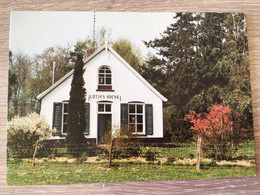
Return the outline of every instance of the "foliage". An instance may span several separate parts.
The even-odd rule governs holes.
[[[165,163],[166,165],[170,165],[171,164],[175,161],[175,157],[171,156],[169,157],[167,157],[167,161]]]
[[[149,147],[145,147],[142,151],[142,156],[145,157],[146,162],[147,161],[155,161],[156,159],[156,154],[154,150],[152,149],[154,148]]]
[[[164,108],[163,112],[164,130],[164,141],[167,142],[172,142],[176,143],[177,142],[186,143],[191,141],[193,136],[193,132],[189,130],[190,126],[190,123],[182,118],[181,119],[181,114],[177,111],[176,107],[172,106],[167,106],[169,107]]]
[[[139,71],[140,67],[142,64],[142,59],[141,52],[138,47],[137,47],[132,43],[129,40],[125,39],[118,39],[118,40],[113,43],[112,42],[112,47],[122,58],[136,70]]]
[[[68,153],[76,157],[80,156],[86,148],[85,149],[86,143],[85,138],[83,133],[84,133],[86,127],[85,112],[86,90],[84,87],[85,82],[83,77],[84,73],[83,65],[84,67],[83,59],[83,55],[81,50],[75,47],[75,51],[71,53],[71,57],[75,65],[71,86],[69,102],[68,117],[68,126],[66,139],[67,149]]]
[[[150,41],[145,42],[146,46],[155,49],[157,53],[148,57],[146,64],[141,67],[143,76],[169,100],[166,106],[173,107],[172,114],[168,115],[167,133],[176,140],[181,142],[184,138],[174,134],[174,129],[178,132],[185,132],[185,126],[183,129],[183,119],[190,109],[198,113],[206,112],[208,107],[215,104],[230,105],[233,111],[239,113],[239,120],[241,127],[248,130],[248,139],[253,139],[252,122],[252,111],[250,81],[248,57],[248,50],[247,33],[246,29],[247,25],[246,19],[244,14],[235,13],[176,13],[172,24],[167,27],[160,37]]]
[[[193,125],[190,129],[196,132],[196,137],[202,137],[203,149],[209,156],[218,160],[231,160],[234,156],[237,150],[238,143],[241,141],[241,137],[243,136],[242,131],[236,120],[236,113],[232,113],[231,109],[229,107],[220,105],[215,105],[210,108],[210,113],[202,113],[198,114],[194,111],[190,111],[190,112],[186,117]]]
[[[85,151],[84,154],[83,152],[81,156],[77,158],[75,162],[78,163],[85,163],[83,162],[87,161],[87,154]]]
[[[106,133],[103,139],[103,141],[105,144],[104,148],[106,152],[105,152],[108,158],[109,158],[109,151],[112,143],[112,158],[124,158],[135,157],[140,156],[141,152],[140,140],[133,135],[129,128],[125,126],[121,128],[114,127],[114,129]]]
[[[30,96],[30,78],[32,74],[31,71],[32,63],[33,61],[30,56],[26,55],[21,52],[16,53],[12,53],[10,50],[9,55],[9,82],[8,93],[9,91],[8,98],[8,103],[9,119],[10,119],[15,115],[24,116],[29,113],[30,109],[30,108],[27,107],[27,103],[31,101]]]
[[[11,50],[9,53],[9,67],[8,106],[8,119],[10,120],[14,115],[24,116],[31,112],[39,112],[40,106],[37,96],[52,85],[53,69],[53,65],[56,61],[55,72],[55,81],[59,80],[62,77],[72,69],[72,65],[69,59],[69,53],[71,49],[71,45],[63,47],[57,46],[48,48],[41,54],[33,56],[29,56],[21,52],[13,53]]]
[[[55,62],[55,67],[54,71],[55,71],[54,83],[60,79],[67,73],[73,69],[73,64],[70,60],[70,53],[72,49],[72,45],[69,44],[63,47],[60,46],[50,47],[46,49],[40,54],[36,55],[34,58],[33,72],[34,76],[32,79],[33,84],[37,87],[37,91],[38,95],[45,90],[49,88],[52,84],[53,72],[53,67]]]
[[[7,136],[7,146],[9,155],[17,157],[32,157],[34,150],[34,144],[35,146],[37,140],[42,141],[47,138],[51,136],[51,130],[48,125],[46,121],[39,116],[39,115],[35,113],[31,113],[24,117],[20,117],[16,116],[8,123]]]
[[[111,29],[108,29],[104,27],[103,27],[96,29],[96,32],[93,37],[89,36],[83,41],[79,41],[76,43],[76,47],[83,51],[83,59],[85,59],[93,53],[99,48],[103,46],[106,42],[111,42]]]

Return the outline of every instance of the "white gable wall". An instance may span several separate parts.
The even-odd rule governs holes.
[[[163,138],[163,131],[162,100],[150,89],[132,72],[113,54],[109,51],[104,50],[85,64],[85,71],[84,75],[85,81],[85,87],[87,90],[86,102],[90,102],[90,134],[86,137],[91,138],[97,138],[97,101],[112,101],[112,125],[116,128],[120,128],[120,104],[134,101],[138,101],[147,104],[153,104],[153,135],[144,136],[149,137]],[[65,100],[69,100],[69,95],[72,79],[72,75],[64,81],[43,98],[41,104],[41,116],[43,116],[52,128],[53,112],[53,102],[61,102]],[[111,68],[112,76],[112,87],[113,91],[97,91],[98,83],[98,70],[102,65],[106,65]],[[107,98],[107,95],[116,95],[118,98]]]

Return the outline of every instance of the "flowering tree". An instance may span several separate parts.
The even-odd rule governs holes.
[[[193,111],[189,111],[189,115],[186,115],[186,119],[189,119],[192,124],[191,130],[195,131],[195,134],[197,137],[202,139],[202,149],[210,156],[208,157],[214,158],[218,160],[231,160],[237,150],[237,145],[239,142],[242,135],[242,131],[239,126],[238,120],[235,120],[239,117],[237,113],[232,113],[232,111],[229,107],[221,105],[213,105],[210,109],[210,113],[202,113],[198,114]]]
[[[47,138],[51,136],[51,130],[48,125],[46,121],[41,118],[37,113],[31,113],[24,117],[20,117],[16,116],[8,123],[8,130],[7,128],[8,133],[7,137],[8,141],[7,143],[8,149],[11,154],[16,156],[21,157],[25,155],[33,155],[33,165],[35,165],[35,158],[37,151],[38,146],[40,142]]]

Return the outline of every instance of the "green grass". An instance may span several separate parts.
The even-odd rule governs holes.
[[[237,155],[246,155],[246,159],[255,160],[255,152],[254,141],[253,140],[243,143],[239,144],[238,148]]]
[[[125,162],[113,161],[113,167],[109,169],[107,167],[107,162],[98,161],[94,162],[81,163],[77,162],[73,163],[63,162],[50,162],[46,159],[42,162],[36,164],[36,167],[32,167],[32,163],[20,160],[7,160],[7,185],[29,185],[52,184],[92,183],[101,182],[111,182],[134,181],[162,180],[185,179],[213,178],[226,177],[230,177],[255,176],[255,166],[249,167],[225,165],[216,165],[214,162],[210,163],[203,162],[201,171],[196,171],[195,165],[183,164],[167,164],[155,162],[154,163],[144,162]],[[191,158],[192,154],[196,159],[196,146],[192,144],[177,144],[176,147],[163,148],[159,147],[153,147],[152,149],[155,153],[157,158],[162,157],[173,157],[176,159]],[[244,143],[240,144],[237,152],[237,156],[244,156],[242,160],[255,160],[254,140]],[[59,151],[61,154],[64,149]]]
[[[187,158],[191,158],[191,155],[196,156],[196,146],[192,144],[191,144],[180,143],[175,146],[177,147],[168,147],[170,148],[162,147],[155,147],[152,149],[156,152],[156,156],[159,157],[174,157],[180,159]]]
[[[156,152],[156,156],[159,157],[169,157],[173,156],[178,159],[189,158],[193,157],[196,158],[196,145],[192,144],[184,143],[179,143],[174,147],[165,148],[167,147],[162,148],[160,147],[155,147],[152,149]],[[237,151],[235,156],[241,156],[243,160],[254,160],[255,158],[255,154],[254,141],[252,140],[250,141],[238,144],[238,151]]]
[[[211,166],[205,163],[202,164],[202,170],[197,172],[194,165],[175,165],[173,164],[169,165],[154,163],[128,162],[114,162],[112,168],[107,168],[107,163],[103,162],[85,163],[80,164],[76,163],[46,162],[38,163],[34,168],[30,162],[24,162],[20,160],[8,160],[7,165],[7,185],[29,185],[52,184],[61,184],[84,183],[107,182],[136,181],[161,180],[184,179],[212,178],[223,177],[228,177],[251,176],[255,175],[255,167],[227,166]]]

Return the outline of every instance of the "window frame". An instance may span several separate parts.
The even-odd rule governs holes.
[[[65,134],[64,129],[64,125],[66,125],[67,125],[67,123],[65,124],[64,121],[64,116],[66,115],[67,116],[67,120],[68,120],[68,116],[69,102],[68,101],[64,101],[63,103],[62,101],[62,115],[61,130],[61,134],[63,135],[67,135],[67,131]],[[67,112],[66,113],[64,112],[65,108],[65,103],[67,106]]]
[[[134,125],[135,126],[134,131],[133,133],[132,131],[132,134],[137,135],[144,135],[145,133],[145,128],[146,130],[145,123],[145,104],[143,103],[128,103],[128,128],[130,128],[130,125]],[[133,122],[130,121],[130,116],[133,115],[135,116],[135,121]],[[135,106],[135,112],[131,112],[130,110],[130,106],[134,106],[133,105]],[[142,112],[140,113],[138,113],[138,106],[142,106]],[[138,122],[138,116],[142,116],[142,123]],[[142,125],[142,131],[138,132],[138,125]]]
[[[97,113],[100,114],[112,114],[112,103],[110,102],[98,102],[97,105]],[[103,105],[104,106],[104,110],[102,111],[99,110],[99,106],[100,106]],[[110,110],[108,111],[107,112],[106,106],[110,106]]]
[[[98,70],[98,79],[97,84],[98,82],[98,89],[96,90],[101,91],[113,91],[112,88],[112,71],[110,67],[106,65],[102,65]],[[101,78],[103,78],[103,83],[100,82]],[[103,68],[104,70],[104,72],[100,72],[102,71]],[[108,82],[108,79],[110,79],[110,82]],[[103,77],[100,76],[104,75],[103,76]]]

